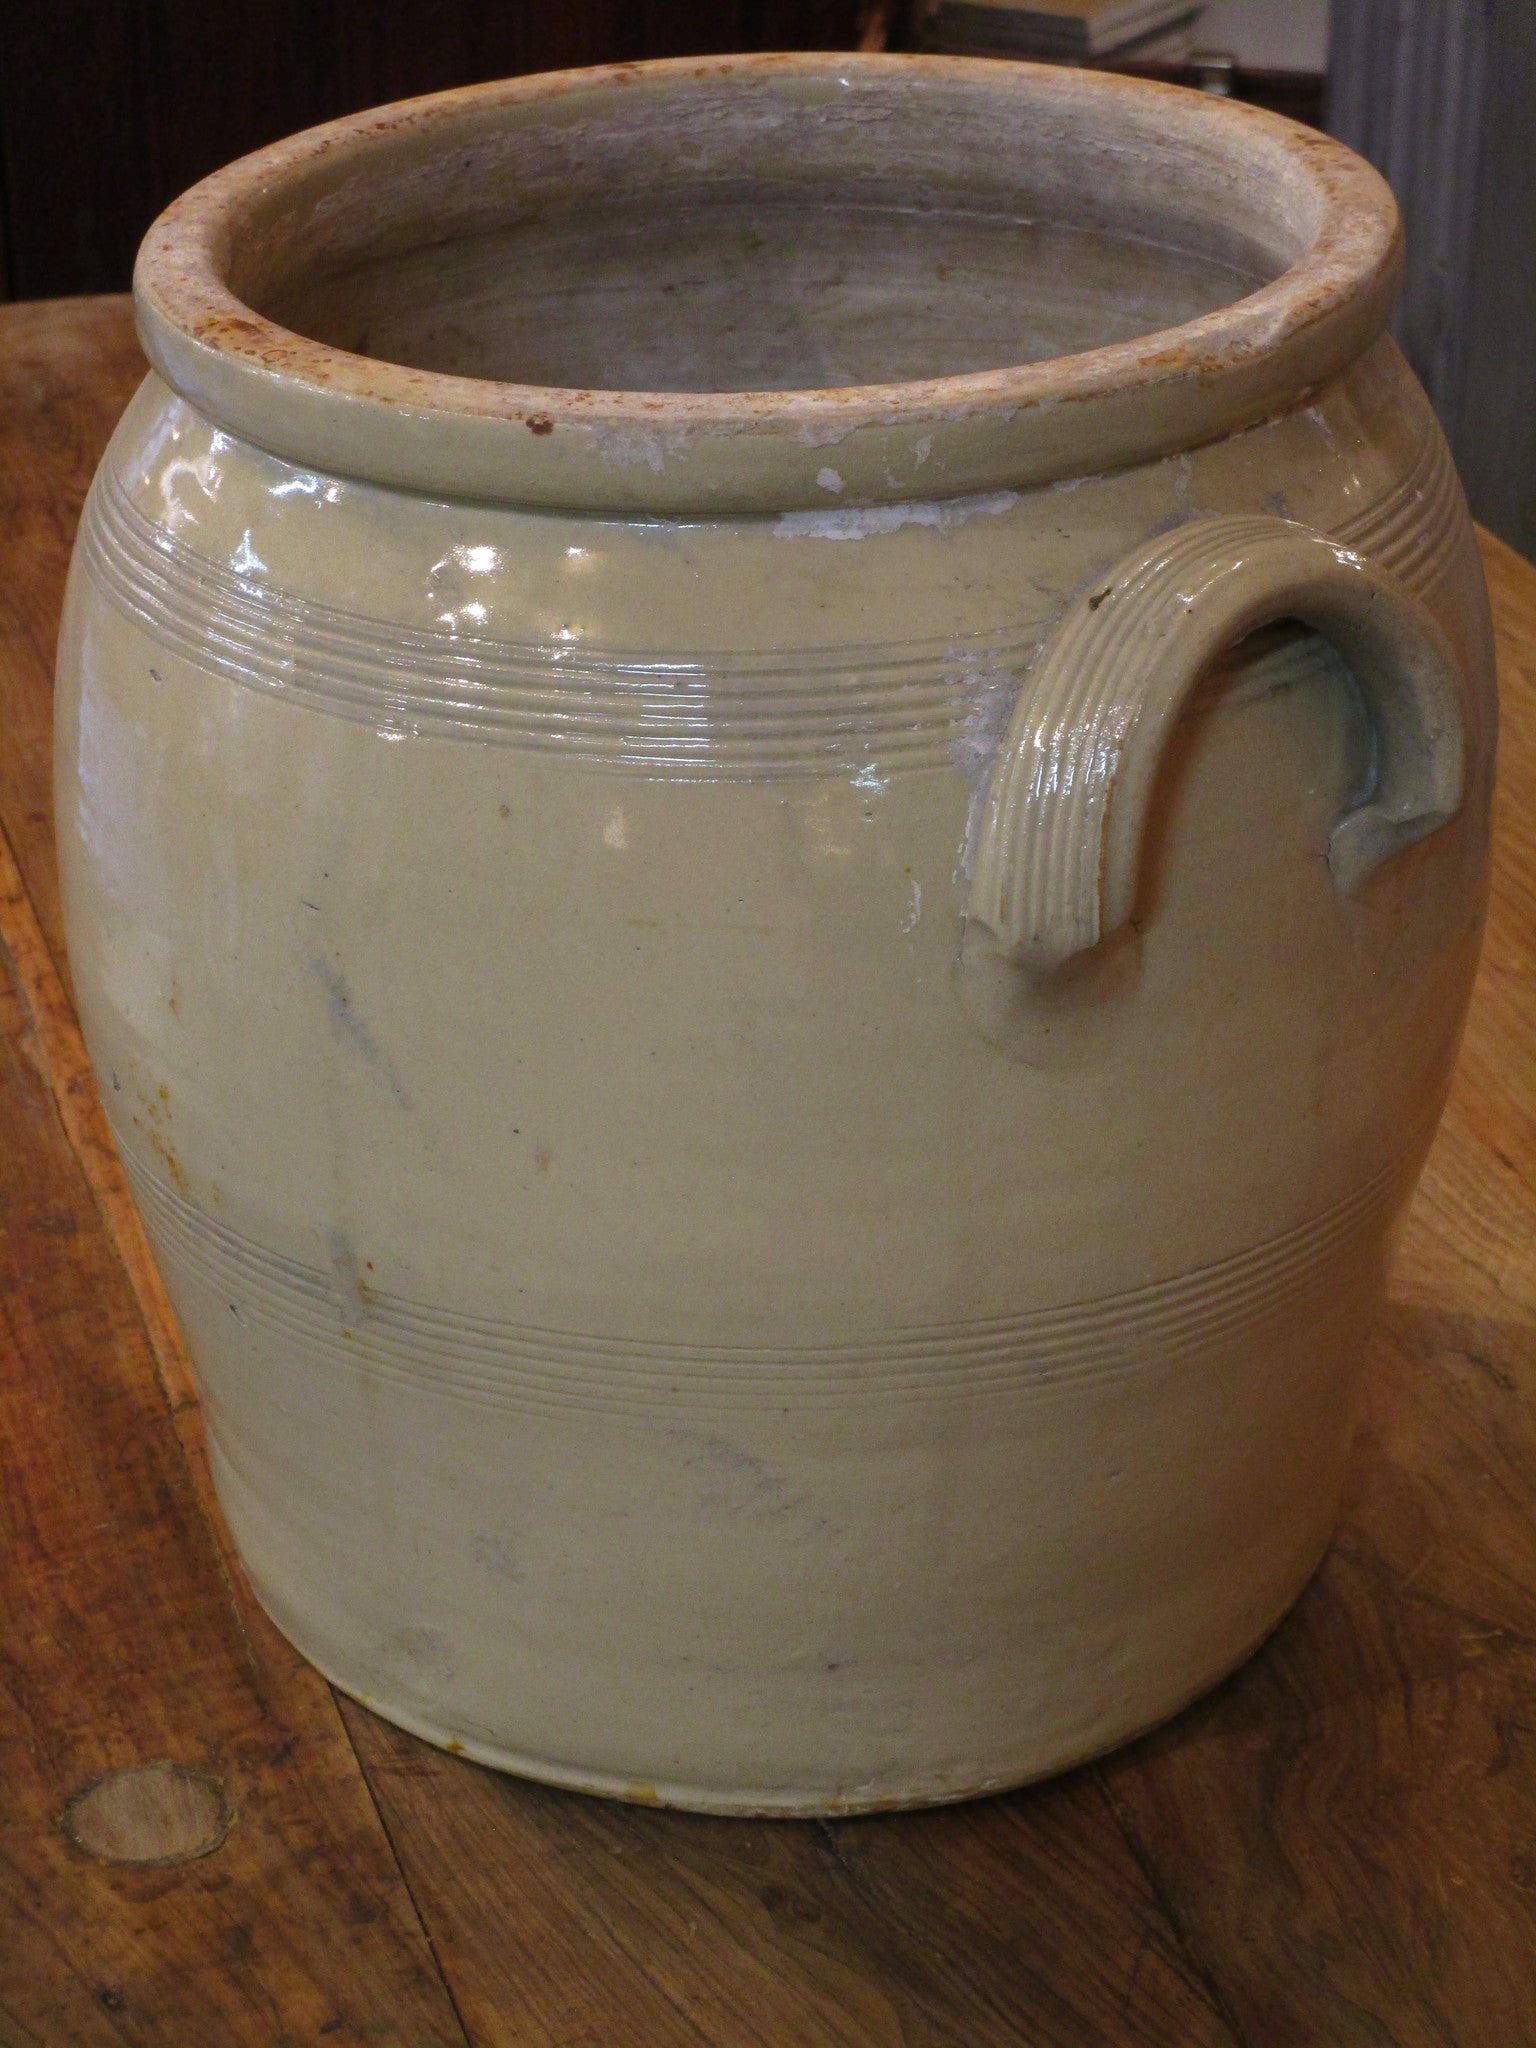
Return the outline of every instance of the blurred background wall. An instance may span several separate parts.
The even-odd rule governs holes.
[[[1409,266],[1395,331],[1442,419],[1475,515],[1527,556],[1536,556],[1536,7],[1528,0],[1333,0],[1326,125],[1377,165],[1392,184],[1404,216]]]

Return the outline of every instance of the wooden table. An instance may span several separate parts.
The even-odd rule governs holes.
[[[1034,1790],[933,1813],[819,1824],[733,1822],[613,1805],[502,1778],[424,1746],[331,1692],[270,1627],[247,1591],[209,1492],[194,1386],[110,1145],[70,1005],[51,843],[50,678],[62,579],[82,494],[114,419],[143,369],[122,299],[0,308],[0,1355],[0,1513],[5,1529],[0,1685],[0,2046],[478,2048],[1087,2048],[1098,2043],[1177,2048],[1520,2048],[1536,2039],[1536,573],[1486,538],[1506,697],[1498,855],[1484,964],[1452,1104],[1406,1228],[1338,1538],[1325,1567],[1270,1644],[1227,1684],[1169,1726],[1107,1760]],[[65,1807],[106,1773],[167,1760],[229,1821],[213,1853],[156,1867],[101,1859],[70,1839]]]

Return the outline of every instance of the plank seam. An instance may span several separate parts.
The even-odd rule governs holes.
[[[368,1712],[359,1702],[345,1700],[334,1685],[327,1682],[349,1752],[353,1758],[401,1885],[414,1910],[419,1928],[455,2020],[463,2036],[466,2048],[476,2047],[448,1970],[443,1961],[426,1912],[412,1885],[386,1814],[355,1741],[349,1719],[348,1708]]]
[[[1158,1911],[1216,2017],[1228,2031],[1235,2048],[1257,2048],[1225,1990],[1196,1945],[1157,1864],[1109,1784],[1102,1762],[1096,1761],[1087,1766],[1113,1822],[1149,1888]]]
[[[80,1028],[17,863],[7,830],[0,822],[0,938],[40,1053],[39,1070],[67,1144],[78,1162],[113,1252],[120,1262],[141,1321],[170,1425],[188,1473],[194,1501],[209,1531],[222,1586],[239,1634],[253,1695],[264,1715],[272,1717],[259,1660],[247,1626],[244,1575],[210,1479],[200,1401],[185,1348],[123,1173],[96,1087]],[[333,1687],[326,1683],[332,1710],[465,2047],[474,2046],[421,1906],[404,1873],[396,1847]]]

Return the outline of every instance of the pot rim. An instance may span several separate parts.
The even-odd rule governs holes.
[[[304,467],[431,495],[633,516],[821,509],[846,526],[858,507],[1000,492],[1114,470],[1219,439],[1304,402],[1384,332],[1400,282],[1403,240],[1395,200],[1379,174],[1342,144],[1274,114],[1224,98],[1098,71],[975,58],[792,53],[646,62],[532,75],[441,92],[342,118],[285,139],[219,170],[178,198],[153,224],[140,249],[133,286],[140,337],[160,376],[223,429]],[[1267,179],[1311,216],[1309,245],[1267,284],[1193,321],[1087,351],[957,376],[827,389],[659,392],[531,386],[418,369],[347,351],[296,333],[244,303],[226,279],[254,210],[322,178],[330,191],[391,147],[446,151],[504,117],[587,94],[595,110],[638,92],[875,91],[898,82],[917,91],[966,90],[1022,119],[1043,101],[1088,124],[1130,116],[1228,178]]]

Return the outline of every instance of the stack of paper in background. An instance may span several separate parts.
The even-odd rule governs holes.
[[[1084,64],[1109,57],[1176,62],[1187,56],[1200,0],[939,0],[930,9],[925,43],[928,48],[951,53],[1005,56]]]

